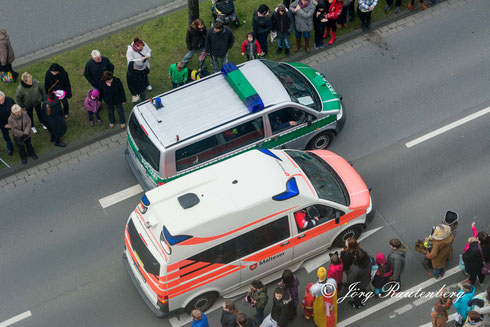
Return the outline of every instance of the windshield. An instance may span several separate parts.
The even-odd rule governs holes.
[[[134,142],[138,149],[139,154],[151,165],[151,167],[157,171],[159,171],[160,153],[159,149],[154,145],[138,122],[134,114],[131,114],[128,125],[129,127],[130,134]]]
[[[280,63],[267,60],[261,60],[276,76],[289,94],[292,101],[306,106],[318,111],[321,110],[320,102],[315,90],[305,77],[294,68],[283,63]]]
[[[307,176],[313,185],[319,197],[326,200],[338,203],[343,205],[348,206],[348,194],[344,184],[334,170],[323,160],[313,153],[287,150],[286,152],[298,165]]]

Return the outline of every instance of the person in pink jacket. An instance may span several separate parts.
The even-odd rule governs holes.
[[[100,94],[100,93],[97,89],[93,89],[88,92],[87,98],[86,96],[84,103],[85,107],[88,112],[89,123],[92,127],[94,124],[94,114],[95,114],[97,121],[99,125],[103,123],[101,119],[99,114],[99,110],[101,105],[101,102],[99,98]]]
[[[337,285],[337,289],[339,293],[340,293],[342,289],[343,269],[343,263],[337,251],[336,253],[330,253],[330,264],[327,273],[327,278],[331,278],[336,280]]]

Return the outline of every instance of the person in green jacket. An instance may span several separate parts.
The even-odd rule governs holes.
[[[41,83],[33,78],[32,75],[27,72],[24,72],[21,77],[21,82],[16,91],[16,103],[25,109],[32,123],[31,130],[32,128],[33,133],[37,133],[33,116],[33,110],[35,109],[39,120],[45,129],[44,125],[44,119],[42,113],[41,106],[42,102],[46,99],[46,95],[45,90]]]
[[[251,287],[247,296],[247,300],[256,310],[256,315],[255,317],[260,325],[264,319],[264,311],[266,304],[267,306],[268,299],[266,286],[259,280],[252,280]]]
[[[169,68],[169,79],[171,79],[172,84],[172,88],[176,88],[183,85],[187,82],[188,76],[188,70],[183,62],[173,63]]]

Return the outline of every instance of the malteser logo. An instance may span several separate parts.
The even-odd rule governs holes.
[[[262,265],[270,262],[278,258],[283,256],[285,253],[286,252],[283,252],[279,253],[275,255],[265,259],[259,262],[259,265]]]
[[[251,271],[252,269],[252,271],[255,270],[257,267],[257,263],[254,264],[249,267]]]

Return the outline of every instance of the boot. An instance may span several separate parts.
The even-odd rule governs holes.
[[[408,3],[410,4],[408,4],[408,9],[412,11],[414,10],[414,8],[413,4]]]
[[[330,27],[326,27],[326,30],[323,36],[323,39],[326,39],[329,35],[330,37]]]
[[[285,48],[285,55],[287,58],[290,54],[290,49],[289,48]]]
[[[328,45],[331,45],[335,42],[336,38],[336,31],[334,31],[333,33],[332,31],[332,36],[330,40],[328,41]]]
[[[276,54],[279,55],[282,51],[282,47],[278,47],[276,51]]]
[[[298,52],[301,46],[301,36],[300,38],[296,38],[296,46],[294,50],[296,52]]]
[[[310,53],[309,40],[309,38],[305,38],[305,49],[306,53]]]
[[[421,9],[422,11],[427,9],[426,6],[426,5],[423,1],[421,4]]]

